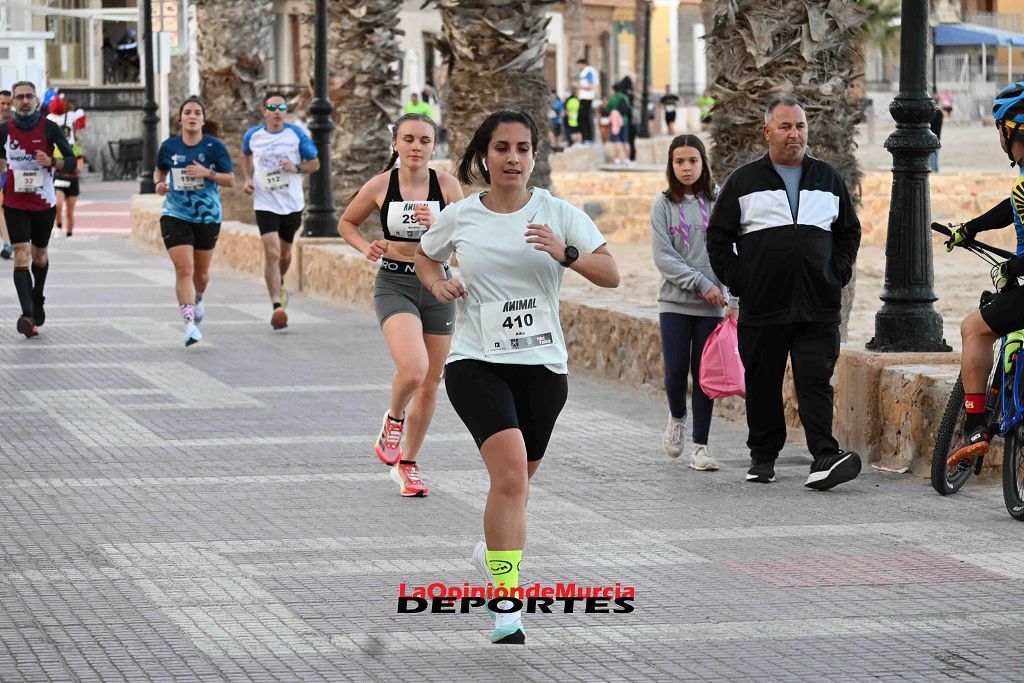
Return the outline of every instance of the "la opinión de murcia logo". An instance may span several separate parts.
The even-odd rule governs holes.
[[[523,610],[529,613],[551,613],[556,610],[565,613],[609,613],[624,614],[634,612],[635,589],[617,582],[614,586],[582,586],[572,582],[543,586],[537,583],[524,587],[507,588],[489,583],[484,586],[472,586],[467,582],[457,587],[438,582],[422,586],[410,586],[400,583],[397,614],[431,613],[450,614],[468,613],[474,608],[486,608],[494,612],[505,613]]]

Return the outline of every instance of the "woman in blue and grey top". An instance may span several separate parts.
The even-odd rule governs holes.
[[[400,486],[401,496],[424,497],[430,491],[422,480],[416,459],[434,413],[442,369],[449,350],[455,317],[454,305],[437,300],[418,280],[414,261],[417,245],[445,206],[463,199],[463,190],[454,176],[428,168],[438,131],[434,122],[426,115],[411,113],[398,118],[393,128],[393,153],[383,172],[368,181],[350,202],[339,222],[339,234],[370,261],[381,262],[374,288],[374,306],[386,343],[396,365],[389,407],[382,420],[382,426],[375,444],[375,452],[380,461],[392,468],[389,474]],[[385,239],[369,241],[360,234],[360,225],[377,209]]]
[[[693,441],[689,466],[697,470],[718,470],[718,464],[707,448],[713,402],[703,392],[699,383],[700,360],[707,340],[726,312],[728,292],[712,271],[706,248],[707,223],[717,192],[703,143],[694,134],[674,137],[669,149],[667,171],[668,189],[654,200],[651,211],[652,242],[654,261],[661,275],[658,302],[665,371],[664,378],[670,414],[662,444],[668,455],[674,458],[682,454],[686,417],[686,402],[688,375],[692,375]],[[736,308],[728,308],[728,315],[735,317]]]
[[[190,97],[179,108],[181,134],[165,140],[160,147],[153,176],[157,194],[165,197],[161,219],[161,233],[176,273],[176,293],[185,327],[183,336],[184,346],[190,346],[202,338],[198,328],[204,317],[202,299],[209,282],[209,268],[219,233],[222,215],[219,187],[232,187],[234,183],[233,166],[225,145],[213,133],[219,128],[207,119],[204,105],[198,98]]]

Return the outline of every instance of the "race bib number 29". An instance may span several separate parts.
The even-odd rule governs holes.
[[[518,299],[481,304],[481,324],[483,335],[483,351],[487,354],[514,353],[551,345],[554,341],[550,308],[546,297],[529,297]]]

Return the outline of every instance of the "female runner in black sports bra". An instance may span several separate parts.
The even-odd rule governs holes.
[[[427,167],[436,141],[436,125],[429,117],[408,113],[397,120],[393,130],[393,155],[384,171],[366,183],[348,205],[339,223],[339,234],[369,260],[382,264],[375,281],[374,302],[378,320],[396,366],[390,405],[374,448],[379,460],[392,467],[391,476],[401,487],[402,496],[426,496],[429,488],[422,482],[416,459],[435,409],[437,392],[455,321],[455,304],[439,302],[418,280],[413,262],[418,242],[444,206],[462,199],[463,191],[454,176]],[[374,209],[379,210],[385,239],[369,242],[361,235],[358,228]],[[394,168],[395,160],[401,159],[400,167]]]

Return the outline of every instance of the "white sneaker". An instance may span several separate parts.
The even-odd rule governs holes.
[[[665,433],[662,441],[662,445],[669,457],[677,458],[681,455],[683,448],[684,434],[686,426],[686,417],[678,420],[670,415]]]
[[[715,471],[719,469],[718,463],[708,450],[707,446],[703,444],[693,444],[690,456],[689,467],[699,471]]]
[[[486,558],[486,545],[485,541],[479,541],[473,550],[472,563],[480,573],[484,581],[484,585],[492,580]]]
[[[525,644],[525,630],[522,623],[522,609],[509,613],[504,613],[498,612],[494,613],[494,628],[492,634],[491,642],[497,644]],[[506,604],[502,604],[503,609]]]
[[[194,317],[196,325],[200,325],[203,321],[205,317],[205,306],[203,301],[200,301],[195,304],[194,309]]]
[[[189,323],[185,328],[182,339],[186,347],[193,345],[203,338],[198,328],[195,323]]]

